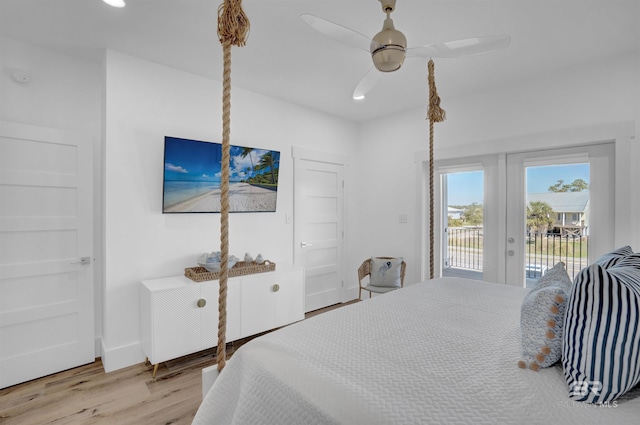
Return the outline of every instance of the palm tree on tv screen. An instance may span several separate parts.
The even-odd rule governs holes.
[[[272,151],[270,151],[261,156],[258,166],[258,169],[268,169],[270,173],[270,184],[276,184],[276,178],[275,171],[277,160],[274,155]]]
[[[249,175],[253,175],[253,171],[255,170],[255,167],[251,153],[254,149],[252,148],[246,147],[242,147],[241,156],[243,158],[244,158],[248,155],[250,159],[251,163],[251,174]]]

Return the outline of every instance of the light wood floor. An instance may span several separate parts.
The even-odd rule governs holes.
[[[201,402],[201,369],[215,363],[215,348],[161,364],[155,379],[151,378],[153,365],[140,364],[106,374],[100,358],[94,363],[0,390],[0,424],[5,425],[83,424],[118,424],[131,425],[190,424]],[[243,344],[253,338],[247,338],[236,342],[228,350],[228,358]],[[306,314],[307,318],[347,304],[340,304]]]

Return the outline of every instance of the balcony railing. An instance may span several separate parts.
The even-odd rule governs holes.
[[[525,256],[527,269],[526,278],[539,278],[544,270],[551,268],[557,263],[561,261],[565,263],[565,267],[569,275],[573,279],[580,271],[580,270],[588,265],[588,236],[549,234],[541,234],[529,232],[527,235]]]
[[[580,270],[587,266],[588,252],[588,236],[526,233],[525,269],[526,279],[537,279],[547,270],[551,268],[560,261],[564,262],[569,276],[573,279]],[[448,228],[448,241],[446,267],[478,271],[483,271],[483,230],[480,226],[471,228]]]
[[[483,229],[479,227],[468,228],[448,228],[448,253],[446,266],[453,268],[460,268],[470,270],[483,271]]]

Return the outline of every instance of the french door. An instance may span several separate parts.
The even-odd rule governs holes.
[[[614,246],[614,145],[611,143],[579,147],[510,154],[506,158],[506,208],[507,212],[505,249],[506,283],[518,286],[532,286],[543,273],[561,260],[572,277],[597,256]],[[537,181],[547,177],[541,187]],[[586,170],[584,177],[578,171]],[[587,183],[583,188],[578,183]]]
[[[440,169],[440,182],[442,189],[443,209],[442,214],[444,229],[442,240],[442,276],[456,276],[482,280],[483,276],[484,259],[484,172],[480,164],[476,167],[444,169]]]
[[[498,281],[500,275],[495,253],[498,249],[498,235],[495,230],[502,220],[498,210],[498,192],[500,168],[499,156],[488,156],[439,161],[435,163],[436,176],[434,190],[441,195],[436,197],[435,222],[439,224],[436,230],[440,248],[434,256],[436,276],[454,276],[492,281]]]
[[[436,256],[436,276],[464,276],[459,271],[474,272],[473,264],[482,263],[480,279],[523,287],[534,284],[545,270],[562,260],[574,273],[601,254],[612,248],[614,243],[614,143],[592,145],[518,153],[489,155],[482,157],[442,160],[435,163],[437,178],[435,182],[436,198],[436,220],[440,244]],[[464,232],[477,232],[480,239],[463,249],[462,255],[478,256],[462,262],[452,274],[451,243],[450,232],[449,210],[454,214],[457,205],[450,204],[452,176],[470,171],[482,171],[484,190],[482,207],[483,217],[482,226],[461,226]],[[569,206],[561,207],[555,202],[553,208],[545,213],[549,221],[546,228],[535,227],[529,218],[527,208],[533,202],[549,202],[554,185],[565,203],[587,199],[581,207]],[[574,177],[570,170],[579,165],[588,171],[586,176]],[[589,185],[587,193],[580,193],[584,188],[570,185],[578,179]],[[540,176],[540,171],[546,172],[545,181]],[[558,246],[553,246],[551,241],[558,241]]]

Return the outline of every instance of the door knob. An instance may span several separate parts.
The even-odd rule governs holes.
[[[204,299],[199,299],[196,304],[197,304],[198,307],[201,308],[205,307],[206,303],[206,300]]]
[[[76,261],[70,263],[72,264],[76,264],[87,265],[91,264],[91,257],[81,257],[79,261]]]
[[[303,242],[305,241],[301,242],[300,246],[303,248],[312,246],[312,244],[311,243]]]
[[[515,255],[515,251],[513,250],[508,250],[507,253],[508,256],[513,256]]]

